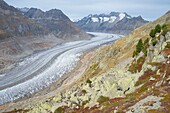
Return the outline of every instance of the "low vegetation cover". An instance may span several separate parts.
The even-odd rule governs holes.
[[[130,75],[135,75],[142,71],[142,73],[137,80],[134,85],[136,89],[135,90],[135,91],[130,93],[126,93],[125,96],[121,97],[112,98],[105,96],[102,94],[97,99],[97,103],[99,103],[92,107],[88,107],[86,106],[89,102],[90,104],[90,99],[82,102],[83,103],[77,104],[74,108],[66,106],[59,107],[53,112],[58,113],[108,113],[112,111],[113,112],[142,112],[140,111],[151,113],[165,113],[170,111],[170,104],[169,106],[170,100],[169,86],[170,64],[170,59],[168,55],[170,55],[170,42],[165,40],[167,40],[166,34],[170,31],[167,26],[169,25],[165,24],[161,25],[157,24],[155,28],[151,30],[149,34],[148,34],[150,37],[139,39],[132,57],[133,57],[133,61],[129,64],[127,66]],[[92,78],[87,78],[87,79],[84,84],[89,84],[89,86],[91,86],[96,82],[95,80],[94,82]],[[153,59],[149,60],[147,59],[151,57],[149,53],[153,54],[154,53],[156,49],[154,48],[161,48],[160,52],[156,52],[156,55],[151,58]],[[86,90],[82,88],[82,90],[80,87],[81,94],[80,96],[88,94],[88,92],[94,90]],[[91,70],[96,71],[99,67],[97,62],[97,64],[93,64],[90,68]],[[145,101],[142,105],[141,101],[146,99],[147,98],[157,98],[150,101]],[[153,61],[154,57],[161,58],[165,60],[163,61]],[[163,45],[164,42],[165,44],[163,50],[160,44],[161,40]],[[143,108],[137,109],[137,104],[139,104]],[[155,105],[159,106],[159,108],[154,108]],[[155,99],[159,98],[160,100],[158,101]],[[143,67],[147,65],[147,67]],[[79,94],[75,95],[78,96]],[[113,93],[115,93],[114,90]]]
[[[102,103],[109,100],[109,97],[101,96],[100,96],[97,101],[98,102],[101,104]]]
[[[97,101],[98,103],[99,101],[99,106],[95,106],[91,108],[86,108],[74,110],[75,113],[81,112],[90,113],[88,112],[101,113],[106,113],[112,111],[123,112],[127,112],[129,109],[131,112],[135,112],[136,108],[130,108],[140,102],[140,100],[142,100],[148,97],[148,99],[151,95],[157,97],[161,97],[160,103],[161,101],[160,108],[156,109],[152,109],[156,102],[157,103],[155,100],[145,102],[142,106],[143,106],[143,110],[144,112],[146,108],[147,110],[147,105],[152,107],[146,111],[149,113],[157,113],[166,112],[170,111],[169,101],[170,99],[170,95],[168,91],[169,90],[168,83],[168,78],[170,74],[170,63],[169,63],[161,62],[147,62],[147,65],[149,65],[156,68],[153,70],[149,69],[145,70],[143,75],[140,76],[138,80],[135,84],[136,87],[138,87],[135,91],[135,92],[128,94],[126,94],[126,96],[122,98],[118,98],[108,99],[110,98],[104,96],[100,96]],[[146,58],[148,57],[148,48],[152,47],[154,48],[160,40],[160,38],[166,38],[164,37],[165,36],[169,30],[164,26],[168,26],[166,24],[162,25],[162,26],[158,24],[158,25],[154,27],[156,28],[151,30],[152,33],[154,30],[154,34],[142,41],[142,39],[139,40],[136,46],[136,50],[134,51],[133,56],[134,60],[129,67],[129,71],[132,73],[137,73],[141,71],[144,63],[146,62]],[[167,44],[160,54],[162,54],[162,52],[166,50],[170,51],[170,44],[168,41]],[[169,60],[168,57],[165,57],[169,62],[170,62],[170,58]],[[164,43],[167,40],[163,39]],[[164,34],[165,32],[166,30],[166,34]]]
[[[155,46],[160,40],[161,35],[164,36],[168,31],[167,25],[165,24],[162,25],[162,26],[158,24],[159,25],[156,25],[154,29],[151,30],[149,35],[151,36],[148,39],[147,37],[145,41],[144,39],[144,44],[141,38],[140,40],[139,40],[136,46],[136,50],[133,52],[133,56],[131,57],[135,58],[130,67],[129,66],[129,71],[133,73],[140,72],[142,68],[142,66],[145,61],[145,57],[146,57],[148,53],[148,49],[149,45]],[[138,58],[139,53],[141,53],[142,51],[144,55]],[[148,43],[151,41],[151,44]],[[168,43],[167,46],[169,46]]]

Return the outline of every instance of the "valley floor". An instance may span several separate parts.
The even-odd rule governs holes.
[[[49,97],[55,94],[60,92],[60,90],[65,90],[63,89],[67,88],[71,86],[71,84],[75,83],[75,81],[80,80],[81,76],[87,68],[88,64],[90,61],[90,57],[92,53],[88,53],[90,54],[85,55],[81,62],[76,65],[78,65],[74,70],[70,72],[66,75],[61,77],[61,78],[56,84],[52,85],[48,88],[40,92],[35,95],[35,97],[32,97],[29,99],[24,100],[19,102],[15,103],[11,103],[4,106],[2,106],[0,108],[4,109],[5,106],[6,109],[6,106],[9,111],[10,107],[12,108],[17,108],[22,106],[20,105],[26,106],[30,104],[29,102],[33,103],[40,99]],[[98,35],[99,34],[99,38],[97,38],[97,41],[94,37],[90,43],[81,44],[81,40],[80,42],[76,42],[77,44],[84,45],[84,49],[83,47],[80,47],[82,53],[82,50],[88,50],[89,48],[93,48],[107,43],[110,42],[114,41],[115,39],[119,37],[119,36],[114,35],[114,36],[110,34],[105,34],[101,33],[101,34],[97,33],[93,33],[94,35]],[[13,93],[9,91],[12,91],[12,90],[9,90],[8,92],[8,88],[4,90],[1,90],[0,92],[1,96],[1,102],[6,102],[2,99],[8,98],[7,96],[11,95],[10,97],[12,97],[12,95],[10,94],[13,94],[17,93],[17,91],[19,92],[23,92],[24,90],[24,88],[23,87],[23,91],[20,91],[15,89],[15,93],[14,90]],[[23,61],[25,62],[23,62],[26,67],[25,68],[27,67],[30,62],[31,65],[31,62]],[[42,93],[45,94],[50,91],[52,91],[53,92],[51,92],[46,95],[42,95]],[[21,61],[21,69],[24,69]],[[36,95],[40,95],[39,94],[42,96],[40,96],[37,97]],[[22,93],[19,93],[19,95],[22,95]],[[75,61],[74,57],[72,60]],[[35,63],[34,59],[30,59],[34,61]],[[0,86],[2,87],[0,88],[6,88],[4,87]],[[68,45],[70,44],[72,43],[68,43]],[[5,91],[4,93],[3,95],[3,91]],[[19,70],[20,68],[16,69]],[[55,68],[57,66],[56,64]],[[19,73],[21,73],[20,70]],[[91,45],[89,44],[92,43]],[[79,53],[78,50],[77,52]],[[32,88],[32,83],[31,86]],[[77,45],[76,47],[78,47]],[[74,49],[73,51],[75,51]],[[41,56],[40,54],[39,56]],[[59,60],[61,61],[63,60]],[[64,63],[64,61],[62,62]],[[13,77],[15,77],[14,75]],[[15,80],[14,78],[13,80]],[[1,82],[3,82],[2,80]],[[46,81],[45,83],[47,83]],[[57,91],[56,89],[57,87]],[[55,90],[53,91],[51,90]],[[20,88],[21,90],[21,87]],[[28,88],[29,90],[29,87]],[[24,103],[26,104],[23,104]]]

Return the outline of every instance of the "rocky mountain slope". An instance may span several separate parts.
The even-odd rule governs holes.
[[[55,9],[49,10],[51,11],[44,12],[38,9],[30,8],[32,9],[23,8],[25,9],[18,9],[14,7],[7,4],[4,0],[0,0],[0,54],[0,73],[8,69],[11,69],[17,61],[21,58],[40,50],[47,49],[56,45],[62,43],[69,41],[85,39],[89,38],[89,36],[84,32],[83,32],[71,22],[69,18],[59,10]]]
[[[1,22],[0,27],[0,39],[3,39],[8,37],[17,36],[26,36],[42,34],[43,35],[47,33],[47,31],[41,26],[35,22],[22,15],[17,9],[12,6],[10,6],[5,2],[2,0],[0,0],[0,24]]]
[[[31,8],[23,7],[25,8],[16,8],[23,14],[25,14],[27,12],[29,12],[27,11]]]
[[[86,64],[86,68],[83,74],[82,73],[82,78],[77,80],[72,84],[67,87],[61,92],[57,91],[55,94],[34,103],[35,104],[28,105],[23,108],[14,110],[10,112],[22,111],[27,112],[45,112],[64,113],[62,112],[70,113],[74,112],[79,113],[106,113],[110,112],[117,113],[115,112],[142,113],[146,112],[151,113],[165,113],[170,111],[170,104],[169,100],[170,94],[169,80],[170,76],[170,13],[168,13],[163,16],[155,21],[147,24],[135,30],[129,35],[118,40],[111,45],[102,47],[93,52],[88,54],[83,58],[88,57],[89,64]]]
[[[84,35],[86,34],[83,32],[71,22],[69,18],[60,10],[56,9],[54,9],[44,12],[42,10],[34,8],[29,9],[27,8],[20,8],[18,11],[18,9],[8,5],[5,1],[1,0],[0,1],[0,10],[1,18],[0,16],[1,22],[0,28],[1,34],[1,38],[5,38],[5,36],[9,36],[7,37],[14,36],[32,36],[52,34],[59,38],[69,38],[67,39],[71,38],[65,35],[67,34],[68,35]],[[77,37],[78,40],[78,36]]]
[[[49,30],[51,32],[57,36],[63,35],[60,37],[65,38],[69,37],[66,35],[70,35],[70,34],[74,35],[78,34],[82,34],[84,33],[80,31],[80,29],[75,26],[70,20],[61,10],[55,9],[54,9],[44,12],[42,10],[35,8],[30,8],[26,13],[25,11],[24,15],[33,20],[34,20],[45,28]]]
[[[96,15],[98,14],[93,15],[89,15],[80,20],[74,23],[76,24],[76,25],[86,31],[93,32],[106,32],[118,34],[122,34],[124,35],[128,34],[133,30],[148,22],[149,21],[144,20],[141,16],[136,17],[132,17],[126,13],[116,12],[112,12],[109,14],[102,14]]]

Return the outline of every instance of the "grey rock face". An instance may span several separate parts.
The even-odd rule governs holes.
[[[97,32],[107,32],[112,33],[121,34],[125,35],[129,33],[133,30],[142,25],[148,22],[149,21],[145,21],[141,16],[136,17],[132,17],[126,13],[114,12],[109,13],[111,14],[102,14],[96,15],[98,14],[93,15],[89,15],[80,20],[74,23],[77,25],[77,26],[86,31]]]
[[[59,37],[64,37],[66,35],[71,35],[84,34],[86,34],[82,32],[78,27],[73,24],[74,23],[70,21],[70,20],[61,10],[57,9],[53,9],[45,12],[39,9],[35,8],[33,8],[29,9],[26,13],[23,14],[26,16],[31,19],[35,21],[39,24],[43,26],[43,28],[47,29],[48,30],[56,36]]]
[[[26,7],[22,8],[17,8],[18,10],[24,14],[25,13],[30,9]]]
[[[31,20],[24,16],[22,14],[20,11],[12,6],[10,6],[2,0],[0,0],[0,38],[2,39],[13,36],[24,36],[39,35],[39,34],[43,35],[47,33],[47,31],[40,25],[35,22],[36,21]]]
[[[42,18],[42,17],[44,13],[42,10],[36,8],[32,8],[30,9],[26,12],[23,14],[30,18],[38,18],[36,19],[41,18]]]
[[[6,10],[7,10],[15,12],[19,12],[17,9],[12,6],[9,6],[4,0],[0,0],[0,9],[3,10],[1,9]]]

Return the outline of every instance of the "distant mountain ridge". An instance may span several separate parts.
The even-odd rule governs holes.
[[[40,9],[35,8],[31,8],[26,12],[25,11],[24,15],[32,19],[54,19],[58,20],[65,19],[70,20],[61,10],[57,9],[52,9],[48,11],[45,12]]]
[[[91,20],[86,23],[95,22],[100,22],[98,23],[109,22],[111,23],[116,22],[122,20],[124,18],[133,18],[131,16],[126,13],[111,12],[110,14],[106,14],[102,13],[104,14],[98,14],[100,15],[96,14],[93,15],[91,14],[81,20],[86,20],[88,19]]]
[[[71,21],[61,10],[57,9],[52,9],[48,11],[45,12],[40,9],[34,8],[30,8],[28,11],[24,12],[23,9],[21,11],[25,16],[35,21],[39,24],[43,26],[44,28],[49,30],[51,32],[57,36],[60,35],[64,36],[68,34],[68,35],[73,34],[73,35],[78,34],[84,34],[78,27],[74,25]]]
[[[23,14],[27,12],[30,8],[25,7],[23,8],[16,8],[23,13]]]
[[[132,17],[126,13],[124,12],[112,12],[109,14],[95,14],[93,15],[91,14],[76,22],[75,23],[76,25],[85,31],[98,32],[106,32],[113,33],[122,34],[124,35],[129,33],[136,28],[148,22],[149,21],[144,20],[141,16],[136,17]]]
[[[7,4],[4,0],[0,0],[0,39],[3,39],[7,37],[20,36],[20,37],[29,36],[37,36],[42,35],[42,36],[50,34],[53,34],[55,37],[63,39],[73,40],[77,40],[82,39],[89,36],[86,33],[81,31],[61,10],[57,9],[52,9],[48,11],[45,12],[40,9],[34,8],[26,8],[28,7],[20,8],[16,8]]]

